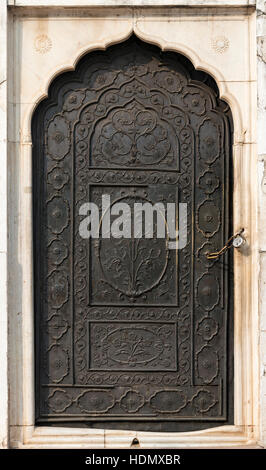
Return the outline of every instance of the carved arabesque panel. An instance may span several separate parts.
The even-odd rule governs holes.
[[[192,430],[232,422],[232,304],[228,300],[231,289],[232,260],[227,257],[221,261],[207,261],[206,253],[221,247],[228,237],[232,215],[230,201],[230,165],[232,125],[230,111],[218,98],[215,84],[205,73],[195,71],[189,61],[178,54],[160,51],[155,47],[146,44],[134,37],[122,44],[89,54],[81,60],[76,71],[62,75],[51,86],[49,96],[39,107],[33,119],[33,153],[35,237],[36,385],[36,420],[40,423],[80,422],[80,424],[150,430]],[[111,207],[116,201],[125,202],[131,207],[137,202],[187,204],[187,245],[181,250],[170,250],[167,239],[152,238],[83,239],[79,235],[80,207],[85,202],[100,203],[103,194],[109,194]]]

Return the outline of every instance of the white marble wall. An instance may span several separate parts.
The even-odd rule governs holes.
[[[259,444],[266,447],[266,131],[266,1],[257,0],[257,64],[251,61],[248,52],[248,39],[244,24],[238,21],[239,34],[235,32],[229,21],[223,28],[230,39],[230,49],[228,54],[219,54],[220,69],[224,73],[219,75],[216,65],[215,51],[208,52],[209,42],[202,43],[199,55],[203,55],[220,81],[219,86],[225,92],[227,86],[240,104],[243,123],[236,124],[240,134],[236,136],[236,145],[245,152],[249,152],[250,157],[255,156],[256,110],[256,98],[254,94],[256,77],[256,66],[258,71],[258,148],[259,222],[258,229],[259,241],[254,250],[259,250],[260,270],[259,284],[260,336],[260,377],[254,376],[254,381],[260,379],[260,392],[258,407],[260,411],[260,429]],[[12,247],[13,232],[7,233],[7,165],[14,182],[14,173],[19,171],[13,162],[18,162],[11,152],[18,148],[21,137],[14,127],[9,135],[9,155],[7,151],[7,124],[6,120],[7,98],[6,80],[7,76],[6,57],[7,45],[7,4],[16,12],[16,7],[53,6],[127,6],[150,6],[171,5],[244,7],[255,5],[256,0],[163,0],[90,0],[5,0],[0,0],[0,152],[0,339],[0,447],[8,447],[8,391],[7,368],[7,327],[8,323],[7,286],[7,246]],[[31,81],[22,74],[31,69],[31,62],[43,56],[30,47],[24,51],[24,69],[21,68],[24,91],[21,96],[20,109],[24,110],[41,95],[40,90],[44,90],[40,77],[52,76],[59,69],[56,60],[56,45],[47,55],[47,64],[44,59],[37,65],[38,73],[31,73]],[[135,435],[133,432],[127,433],[96,431],[95,436],[95,447],[100,446],[103,441],[111,447],[124,440],[127,448]],[[18,354],[18,344],[24,339],[14,335],[9,347],[12,364],[16,364],[17,370],[23,368],[22,355]],[[15,296],[11,288],[9,300],[9,319],[16,316],[16,324],[12,318],[13,327],[19,331],[20,317],[21,310],[17,308]],[[44,429],[40,429],[29,445],[35,447],[37,442],[54,441],[53,430],[49,429],[49,438]],[[146,35],[157,36],[158,24],[147,22],[143,15],[141,27]],[[158,446],[171,447],[176,444],[176,436],[166,434],[156,440]],[[17,424],[22,422],[22,403],[13,412],[11,407],[11,421],[14,426],[14,433]],[[62,434],[60,445],[71,446],[73,442],[73,432],[65,430]],[[28,44],[35,33],[35,23],[29,23],[23,37],[24,41]],[[160,23],[161,33],[165,38],[165,44],[171,43],[171,32],[167,23]],[[12,401],[17,388],[21,386],[18,373],[14,374],[10,388]],[[27,133],[22,138],[23,151],[20,158],[30,152],[30,139]],[[80,443],[84,434],[83,446],[93,448],[93,441],[88,432],[80,432]],[[193,41],[193,25],[181,34],[183,43]],[[8,79],[10,101],[12,96],[12,81],[18,74],[15,69],[20,62],[15,60],[15,68]],[[64,66],[68,63],[64,53],[72,60],[76,52],[66,48],[61,55]],[[19,206],[30,213],[30,194],[28,185],[25,189],[26,205]],[[88,41],[87,25],[80,26],[80,40]],[[9,205],[14,202],[19,189],[14,187],[10,192]],[[194,437],[186,436],[180,440],[180,444],[191,445]],[[14,218],[11,211],[10,227],[16,227],[16,209],[13,209]],[[141,438],[145,446],[150,446],[151,438],[144,433]],[[208,436],[204,437],[197,435],[194,442],[208,442]],[[28,345],[24,350],[30,361],[32,351]],[[11,265],[14,254],[11,249],[8,256],[9,265]],[[227,439],[228,445],[234,442],[234,436],[228,434]],[[120,28],[127,30],[127,20],[120,24]],[[53,35],[54,22],[49,27],[49,34]],[[180,22],[175,40],[178,44],[178,34],[182,27]],[[22,265],[28,255],[25,251],[22,255]],[[246,421],[250,427],[253,421],[248,416]],[[15,285],[14,280],[9,279],[9,286]],[[193,58],[196,65],[198,60],[196,54]],[[248,132],[240,133],[241,129],[248,129]],[[28,425],[32,427],[32,421],[23,423]],[[26,401],[24,408],[32,405]],[[238,394],[241,401],[241,390],[237,390]],[[22,170],[25,174],[28,170],[25,166]],[[258,303],[255,294],[253,303]],[[30,230],[30,222],[25,225]],[[222,436],[217,438],[217,446]],[[125,34],[121,29],[121,38]],[[197,28],[206,27],[198,24]],[[253,196],[246,196],[247,201]],[[18,432],[15,439],[20,439]],[[104,37],[98,40],[105,42]],[[247,360],[251,360],[247,352]],[[61,20],[61,27],[65,26]],[[21,281],[26,282],[24,276]],[[92,28],[90,34],[94,35]],[[237,59],[238,65],[234,67]],[[195,17],[195,29],[197,21]],[[256,343],[254,349],[256,355]],[[215,431],[209,433],[214,435]],[[7,242],[9,236],[9,246]]]
[[[8,322],[7,315],[7,63],[7,58],[6,53],[7,47],[7,20],[6,1],[0,2],[0,42],[1,46],[0,61],[0,218],[0,311],[0,402],[0,448],[7,446],[8,422],[8,388],[7,365],[7,326]]]

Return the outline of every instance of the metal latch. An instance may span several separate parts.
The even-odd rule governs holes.
[[[231,247],[238,248],[239,248],[244,245],[246,240],[245,239],[242,234],[244,232],[244,228],[243,228],[235,234],[229,238],[227,242],[222,249],[216,252],[208,253],[206,254],[206,258],[210,260],[212,259],[216,259],[218,258],[228,251]]]

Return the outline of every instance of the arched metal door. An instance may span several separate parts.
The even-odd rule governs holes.
[[[110,47],[104,52],[95,51],[83,58],[74,72],[64,73],[52,83],[48,97],[39,106],[33,118],[33,152],[36,378],[36,423],[144,430],[181,431],[195,430],[230,423],[233,419],[233,348],[233,314],[232,261],[227,254],[219,261],[207,260],[206,253],[221,248],[230,234],[232,215],[230,185],[230,169],[232,124],[230,109],[219,99],[215,83],[206,73],[196,71],[187,59],[173,52],[162,52],[132,36],[127,42]],[[188,234],[186,247],[179,250],[170,250],[167,241],[155,239],[85,239],[80,236],[80,206],[89,201],[99,204],[105,194],[110,195],[110,205],[116,202],[187,203]]]

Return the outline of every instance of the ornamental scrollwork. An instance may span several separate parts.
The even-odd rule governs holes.
[[[33,121],[34,235],[36,294],[36,327],[39,344],[36,350],[37,420],[54,423],[63,418],[69,426],[74,421],[98,422],[113,421],[121,428],[126,421],[128,427],[134,427],[134,418],[147,426],[160,425],[163,431],[170,429],[180,430],[181,422],[191,422],[191,429],[199,429],[207,419],[211,426],[231,421],[232,400],[228,391],[228,369],[232,368],[232,351],[226,348],[227,335],[231,336],[231,317],[228,313],[229,272],[232,267],[230,259],[209,261],[205,255],[222,247],[230,226],[230,164],[231,114],[220,99],[213,79],[203,72],[196,71],[186,58],[169,51],[164,53],[132,36],[127,42],[85,56],[76,69],[51,85],[48,96],[37,111]],[[137,202],[187,204],[187,245],[181,250],[169,249],[169,239],[151,238],[84,239],[79,235],[80,209],[83,203],[92,202],[99,205],[103,194],[109,194],[111,207],[116,201],[125,202],[131,207]],[[99,227],[101,231],[104,215],[100,209]],[[228,394],[228,408],[223,398]]]

